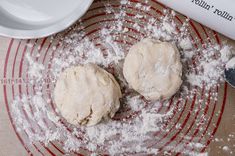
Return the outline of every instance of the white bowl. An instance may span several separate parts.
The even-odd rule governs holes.
[[[0,0],[0,35],[8,37],[21,38],[21,39],[45,37],[63,30],[70,26],[86,12],[93,1],[94,0]]]

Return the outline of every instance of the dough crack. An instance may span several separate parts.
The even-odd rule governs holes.
[[[92,106],[90,108],[90,112],[88,116],[87,116],[83,119],[82,119],[80,123],[83,125],[89,124],[87,123],[89,122],[91,118],[93,113]]]

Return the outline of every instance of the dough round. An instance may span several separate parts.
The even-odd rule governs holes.
[[[133,46],[132,46],[128,54],[125,59],[124,66],[123,70],[124,76],[127,81],[132,88],[150,100],[167,99],[174,95],[180,87],[182,83],[181,77],[182,75],[182,65],[180,61],[180,55],[177,47],[173,44],[167,42],[163,42],[156,40],[146,38]]]
[[[94,64],[88,64],[81,66],[72,67],[67,69],[62,73],[57,81],[56,86],[54,92],[54,96],[55,102],[62,116],[70,123],[76,125],[80,124],[90,126],[94,125],[101,121],[102,118],[113,117],[119,108],[120,104],[119,100],[122,96],[119,84],[116,81],[114,77],[103,69]]]

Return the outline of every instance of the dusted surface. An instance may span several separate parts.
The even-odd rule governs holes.
[[[1,38],[0,41],[0,108],[0,156],[9,156],[28,155],[27,148],[35,155],[41,155],[40,151],[45,155],[53,155],[49,152],[52,152],[59,156],[63,154],[57,149],[58,143],[50,144],[49,147],[43,147],[43,145],[39,143],[29,146],[24,143],[24,140],[18,138],[22,138],[21,134],[17,133],[12,124],[9,112],[9,105],[11,104],[14,94],[19,94],[19,86],[24,86],[27,84],[22,83],[21,77],[25,77],[25,66],[26,62],[22,59],[26,52],[35,52],[39,51],[43,54],[50,53],[52,50],[52,44],[49,48],[50,43],[48,39],[30,40],[16,40],[5,38]],[[210,125],[207,128],[207,124],[200,127],[204,130],[197,133],[196,126],[190,127],[194,120],[194,118],[197,114],[193,112],[187,118],[190,107],[195,108],[190,102],[186,107],[182,115],[182,121],[177,121],[180,123],[184,122],[184,118],[188,119],[185,124],[185,128],[181,130],[175,138],[175,140],[192,136],[195,134],[197,139],[203,135],[203,140],[207,140],[210,144],[206,149],[211,156],[230,155],[232,149],[234,154],[235,136],[235,102],[235,89],[232,89],[229,85],[225,84],[219,88],[219,99],[216,104],[210,103],[208,111],[208,118],[212,116]],[[199,33],[204,39],[206,36],[204,31],[200,25],[194,23]],[[35,42],[35,46],[26,48],[26,44]],[[174,133],[170,133],[167,137],[168,140],[174,136]],[[224,40],[223,36],[219,36],[220,42]],[[91,16],[94,12],[88,12],[87,16]],[[54,40],[53,45],[57,44],[57,40]],[[207,130],[204,136],[203,132],[206,128]],[[187,136],[184,137],[184,134],[189,131]],[[96,6],[96,2],[92,7],[94,9]],[[234,41],[230,41],[235,46]],[[15,89],[14,93],[12,91],[13,87]],[[94,25],[92,29],[97,28]],[[47,56],[45,60],[50,59]],[[202,109],[203,111],[205,106],[204,104]],[[210,33],[210,37],[214,38]],[[40,61],[44,61],[42,57]],[[225,150],[227,146],[229,150]],[[91,32],[91,29],[86,30]],[[205,28],[207,32],[209,30]]]

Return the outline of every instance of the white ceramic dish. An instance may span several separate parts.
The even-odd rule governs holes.
[[[30,38],[38,38],[45,37],[63,30],[70,26],[86,12],[93,1],[94,0],[0,0],[0,35],[9,37],[25,39]]]

